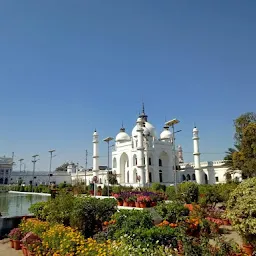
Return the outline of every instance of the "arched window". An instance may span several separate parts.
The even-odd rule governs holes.
[[[149,156],[148,162],[150,166],[151,164],[151,158]]]
[[[191,180],[191,178],[189,174],[188,173],[186,179],[187,181]]]
[[[133,166],[136,166],[137,164],[137,159],[136,155],[133,155]]]
[[[0,178],[0,184],[3,184],[3,178]]]
[[[152,180],[152,174],[153,173],[149,172],[149,181],[151,184]]]
[[[185,175],[182,175],[182,181],[185,181],[186,179]]]
[[[205,184],[208,184],[208,177],[206,173],[205,176]]]
[[[196,180],[195,174],[192,174],[192,180]]]
[[[162,161],[163,160],[159,159],[159,166],[162,166]]]
[[[117,163],[116,158],[113,158],[113,168],[116,168],[117,167]]]
[[[163,182],[162,174],[162,170],[159,170],[159,181],[162,182]]]
[[[127,183],[129,183],[129,171],[127,171]]]

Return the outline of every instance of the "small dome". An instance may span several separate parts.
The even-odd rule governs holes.
[[[193,132],[198,132],[198,128],[196,127],[194,127]]]
[[[157,138],[157,134],[154,126],[148,122],[145,122],[145,126],[143,128],[144,132],[142,132],[146,135],[149,135],[155,138]],[[132,136],[135,137],[137,136],[137,125],[133,128],[132,132]]]
[[[163,140],[171,139],[172,137],[172,133],[168,130],[166,129],[163,131],[162,132],[160,135],[160,139]]]
[[[99,135],[98,134],[96,130],[95,130],[93,134],[95,136]]]
[[[118,142],[129,141],[130,140],[130,136],[125,132],[124,131],[120,131],[117,135],[115,141]]]

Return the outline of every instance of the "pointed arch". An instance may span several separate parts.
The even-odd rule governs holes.
[[[137,157],[135,153],[133,156],[133,166],[136,166],[137,164]]]
[[[117,168],[117,161],[115,157],[113,159],[113,168]]]
[[[125,183],[125,178],[127,166],[128,159],[129,159],[127,154],[124,152],[123,152],[120,158],[120,183]]]
[[[191,180],[190,174],[187,174],[186,179],[187,181]]]
[[[133,183],[137,183],[137,179],[138,173],[137,175],[137,171],[136,167],[133,171]]]
[[[186,181],[186,177],[183,173],[182,177],[182,181]]]

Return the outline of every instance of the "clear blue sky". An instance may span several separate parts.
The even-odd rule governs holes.
[[[31,158],[32,154],[39,154],[38,170],[48,170],[49,160],[49,149],[54,148],[58,151],[53,163],[53,168],[69,159],[84,165],[85,149],[92,153],[92,134],[95,127],[102,138],[116,135],[122,122],[130,134],[143,101],[150,121],[160,133],[165,119],[179,118],[181,122],[177,128],[183,131],[177,135],[177,143],[183,146],[186,161],[192,161],[192,130],[194,121],[200,130],[202,160],[214,160],[221,159],[226,149],[233,145],[233,119],[246,111],[255,111],[256,77],[256,2],[252,0],[246,1],[227,0],[205,1],[160,1],[142,0],[118,1],[78,0],[74,1],[58,0],[35,1],[31,0],[0,1],[0,82],[1,90],[0,111],[1,115],[0,136],[0,155],[10,155],[13,150],[17,159],[24,158],[28,169],[32,169]],[[101,164],[107,164],[106,144],[100,143]],[[91,154],[89,154],[89,165],[91,165]]]

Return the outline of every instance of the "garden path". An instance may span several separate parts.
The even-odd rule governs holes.
[[[23,255],[22,251],[20,250],[17,251],[17,250],[11,248],[10,246],[9,239],[2,239],[4,240],[0,240],[0,256],[19,256]]]

